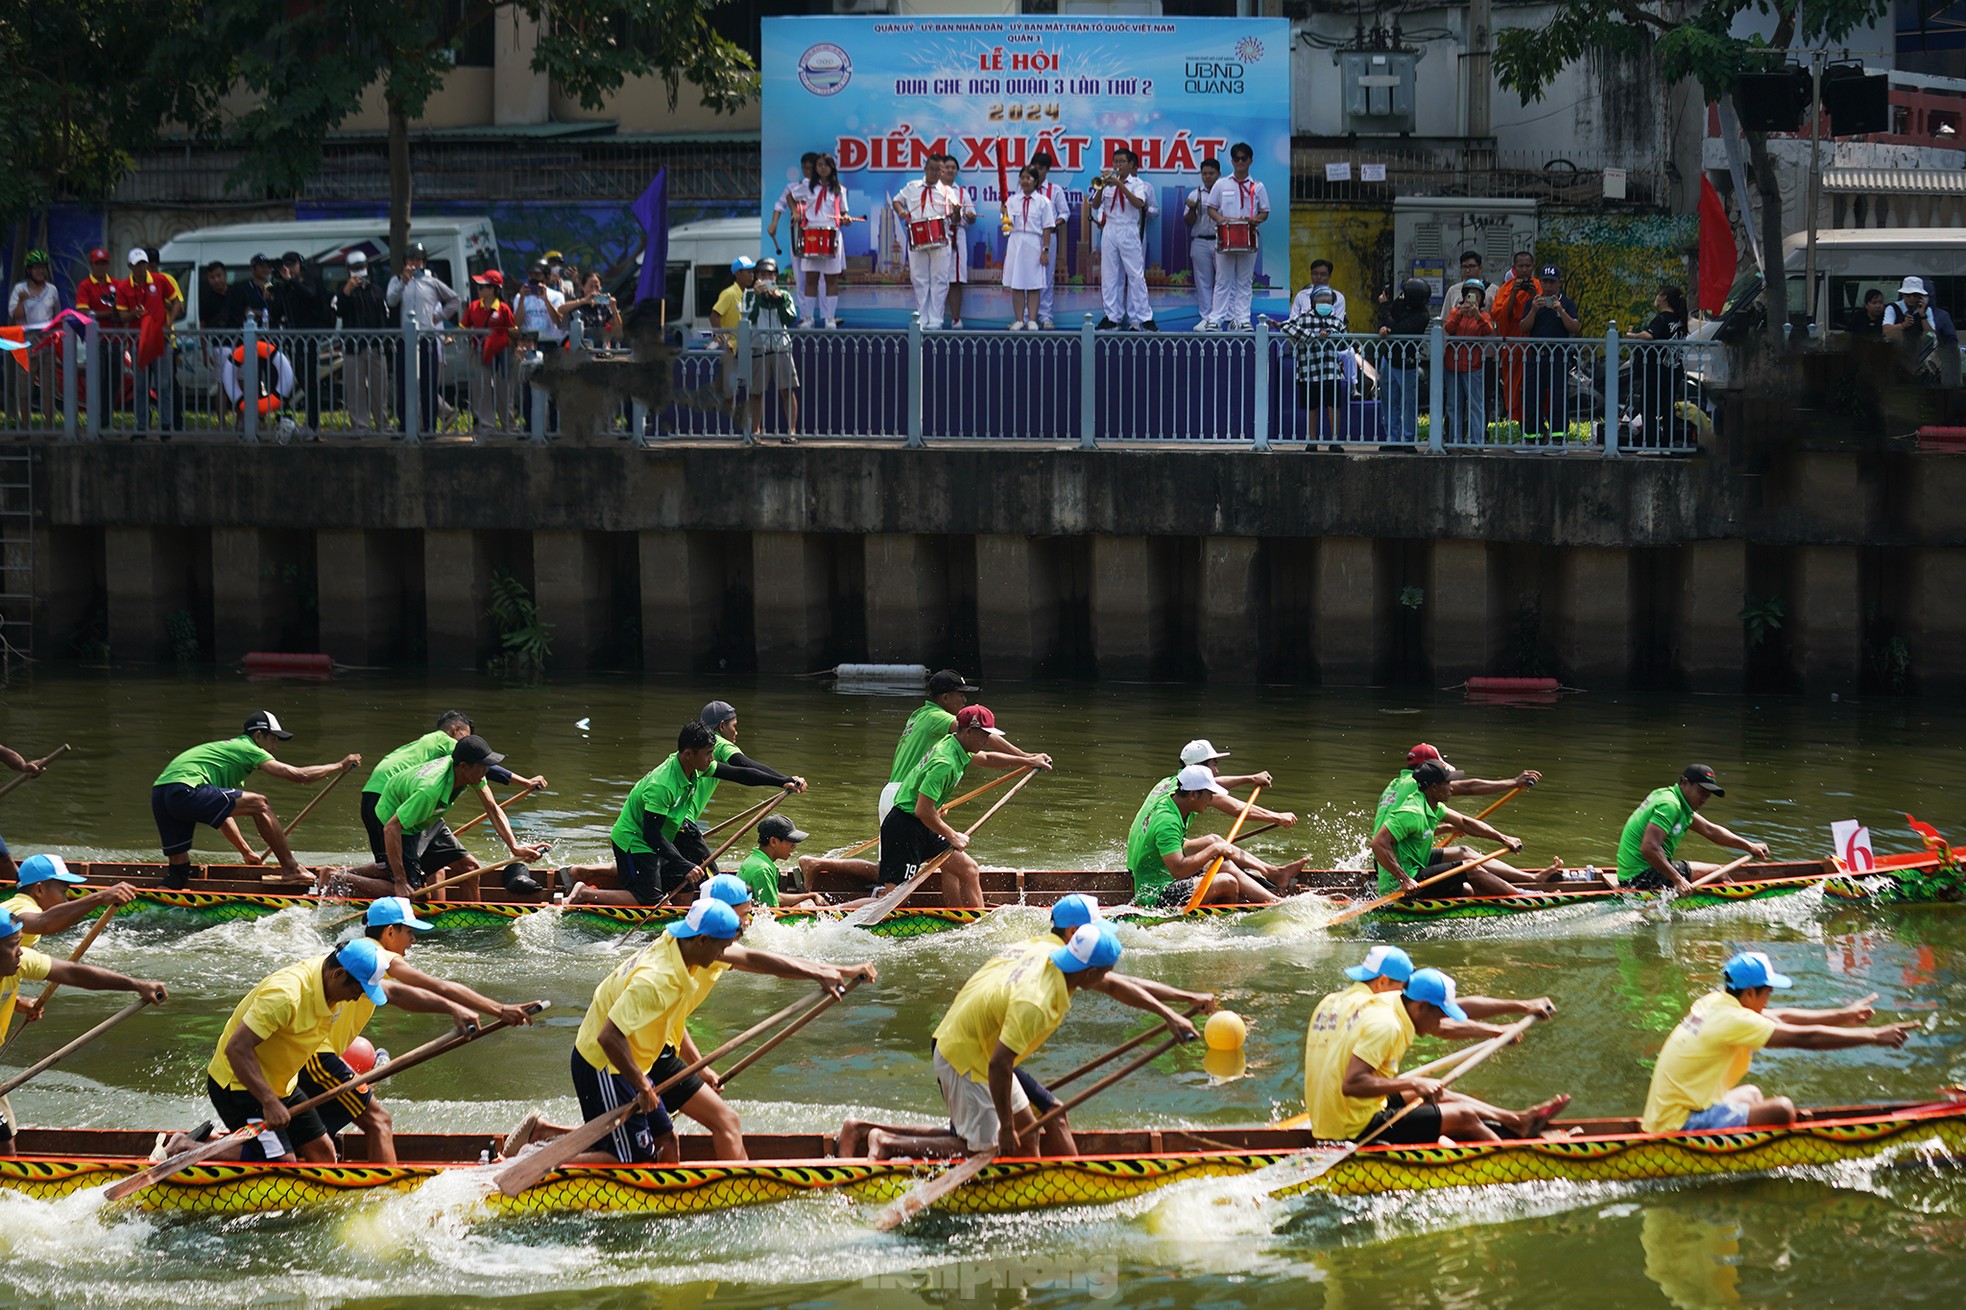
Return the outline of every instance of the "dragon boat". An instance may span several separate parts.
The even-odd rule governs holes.
[[[494,1215],[603,1214],[681,1216],[829,1192],[871,1205],[893,1201],[946,1162],[836,1158],[832,1134],[747,1135],[747,1162],[712,1161],[707,1135],[681,1136],[684,1159],[676,1165],[567,1165],[511,1199],[499,1193],[482,1161],[498,1142],[485,1134],[397,1134],[398,1164],[368,1163],[358,1134],[342,1137],[342,1160],[335,1164],[213,1163],[195,1165],[136,1194],[126,1204],[149,1210],[224,1215],[286,1210],[411,1192],[432,1179],[478,1169],[486,1209]],[[1794,1168],[1862,1161],[1904,1167],[1948,1165],[1966,1149],[1966,1101],[1869,1105],[1804,1110],[1794,1126],[1647,1134],[1629,1118],[1556,1120],[1564,1135],[1503,1142],[1361,1148],[1315,1179],[1280,1189],[1360,1196],[1491,1185],[1622,1182],[1757,1175]],[[949,1212],[983,1214],[1119,1202],[1189,1180],[1242,1176],[1307,1155],[1316,1144],[1298,1129],[1213,1128],[1078,1132],[1079,1156],[994,1161],[939,1204]],[[0,1189],[51,1200],[109,1184],[145,1169],[158,1134],[148,1130],[22,1129],[12,1157],[0,1158]]]
[[[1961,887],[1949,856],[1922,852],[1882,857],[1863,875],[1846,874],[1829,860],[1748,864],[1726,879],[1671,899],[1675,911],[1689,911],[1792,895],[1818,885],[1838,904],[1928,902],[1955,898]],[[260,868],[243,865],[196,865],[184,889],[165,887],[162,864],[106,861],[71,861],[68,866],[87,881],[75,894],[121,881],[138,887],[137,899],[121,913],[175,912],[202,923],[254,918],[296,908],[353,914],[366,900],[325,894],[306,885],[265,882]],[[938,890],[926,887],[871,931],[882,936],[912,937],[966,926],[1005,906],[1047,907],[1068,893],[1092,893],[1121,920],[1143,925],[1202,919],[1238,919],[1292,905],[1208,905],[1191,913],[1129,906],[1134,886],[1126,871],[985,871],[982,880],[987,909],[946,907]],[[1461,919],[1496,919],[1600,905],[1627,905],[1661,901],[1662,894],[1617,887],[1599,877],[1572,876],[1532,895],[1405,898],[1374,910],[1366,918],[1390,925]],[[556,913],[570,926],[621,931],[677,919],[686,907],[559,906],[548,892],[513,893],[498,885],[496,871],[488,871],[473,899],[435,899],[418,910],[440,929],[498,928],[539,910]],[[1299,875],[1298,889],[1340,908],[1377,894],[1375,877],[1365,870],[1311,870]],[[844,899],[865,894],[865,886],[823,871],[813,879],[813,889]],[[778,920],[792,924],[836,922],[845,916],[839,910],[798,908],[775,911]]]

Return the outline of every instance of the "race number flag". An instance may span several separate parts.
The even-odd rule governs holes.
[[[1832,825],[1833,846],[1838,859],[1847,870],[1857,873],[1869,872],[1876,866],[1868,829],[1857,820],[1835,821]]]

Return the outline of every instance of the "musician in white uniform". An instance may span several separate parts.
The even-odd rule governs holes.
[[[923,329],[938,329],[942,326],[953,256],[949,240],[951,214],[960,204],[958,196],[942,182],[941,156],[932,154],[924,161],[924,176],[905,185],[892,203],[910,239],[909,272]]]
[[[1207,198],[1208,209],[1218,228],[1218,237],[1213,318],[1221,329],[1238,331],[1250,329],[1252,286],[1257,257],[1256,235],[1270,214],[1270,201],[1264,184],[1248,177],[1254,150],[1245,142],[1237,142],[1231,149],[1232,175],[1216,181]],[[1230,238],[1236,224],[1248,224],[1248,248],[1237,248]]]
[[[1049,181],[1049,173],[1056,164],[1049,152],[1040,150],[1033,156],[1032,165],[1037,171],[1038,181],[1035,193],[1050,201],[1056,218],[1055,228],[1056,242],[1052,249],[1052,258],[1044,265],[1044,280],[1040,293],[1037,323],[1039,327],[1049,330],[1054,328],[1053,306],[1054,284],[1063,269],[1068,232],[1069,201],[1064,187]],[[1047,243],[1054,239],[1047,236]]]
[[[976,209],[957,178],[958,164],[954,154],[943,154],[943,182],[956,196],[956,205],[951,214],[951,242],[952,252],[950,284],[947,296],[946,312],[951,328],[963,328],[962,318],[963,288],[968,284],[970,259],[969,241],[977,218]]]
[[[805,215],[803,272],[807,303],[811,308],[811,318],[801,320],[800,327],[813,326],[824,320],[825,327],[838,328],[838,286],[844,271],[844,230],[857,219],[851,215],[848,196],[838,179],[837,166],[831,154],[821,154],[814,164],[814,173]]]
[[[1122,146],[1114,151],[1111,171],[1096,178],[1086,200],[1087,215],[1101,230],[1101,281],[1105,317],[1099,327],[1134,327],[1157,331],[1144,279],[1145,241],[1144,228],[1146,220],[1158,211],[1153,190],[1136,175],[1137,158],[1131,150]]]
[[[801,158],[801,176],[785,186],[774,204],[767,235],[781,256],[785,252],[777,237],[777,229],[781,216],[789,213],[788,239],[791,245],[790,264],[795,284],[803,279],[803,267],[800,249],[805,212],[810,201],[810,185],[819,152],[808,151]]]
[[[1189,190],[1184,200],[1184,221],[1189,230],[1190,262],[1199,316],[1196,331],[1215,331],[1214,306],[1216,247],[1215,222],[1208,209],[1207,200],[1221,174],[1219,160],[1212,156],[1201,161],[1201,186]]]
[[[1010,330],[1038,329],[1037,306],[1052,257],[1052,237],[1057,221],[1048,198],[1038,193],[1038,169],[1027,165],[1019,172],[1019,193],[1004,202],[1010,225],[1003,261],[1003,286],[1010,292],[1013,318]]]

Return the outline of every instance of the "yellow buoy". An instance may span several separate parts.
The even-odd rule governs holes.
[[[1204,1038],[1208,1047],[1217,1050],[1236,1050],[1243,1046],[1246,1036],[1246,1025],[1243,1019],[1233,1011],[1221,1010],[1210,1016],[1204,1028]]]

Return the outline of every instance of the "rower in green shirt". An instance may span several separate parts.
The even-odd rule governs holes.
[[[1467,846],[1435,847],[1434,830],[1443,823],[1458,832],[1500,843],[1512,851],[1521,850],[1521,839],[1500,832],[1486,823],[1448,808],[1446,802],[1452,794],[1450,770],[1441,760],[1425,761],[1413,770],[1414,793],[1388,812],[1374,831],[1370,846],[1377,868],[1380,894],[1407,887],[1478,857],[1480,853]],[[1561,860],[1533,876],[1499,860],[1491,860],[1426,888],[1431,897],[1466,895],[1508,896],[1520,893],[1524,885],[1561,875]]]
[[[1679,843],[1689,830],[1720,846],[1753,854],[1757,859],[1765,859],[1769,848],[1762,843],[1750,841],[1698,814],[1712,796],[1725,796],[1713,769],[1700,763],[1687,766],[1677,784],[1652,791],[1629,817],[1622,831],[1618,852],[1618,877],[1624,886],[1641,890],[1662,889],[1687,890],[1690,883],[1722,866],[1690,862],[1674,859]]]
[[[1206,793],[1205,810],[1214,810],[1233,817],[1241,814],[1244,803],[1229,793],[1234,789],[1254,786],[1269,787],[1274,783],[1268,771],[1237,776],[1219,773],[1215,761],[1229,757],[1229,752],[1217,750],[1207,738],[1187,742],[1180,754],[1182,769],[1199,766],[1205,769],[1222,790]],[[1284,865],[1271,865],[1244,848],[1232,845],[1229,861],[1255,880],[1255,887],[1272,894],[1291,884],[1307,862],[1304,857]],[[1178,771],[1152,786],[1136,815],[1128,834],[1136,833],[1149,809],[1177,789]],[[1298,819],[1294,812],[1277,812],[1258,805],[1250,807],[1248,825],[1270,824],[1283,828],[1293,827]],[[1212,840],[1207,834],[1187,838],[1184,847],[1195,849]],[[1208,903],[1216,903],[1224,895],[1212,884]],[[1233,899],[1229,903],[1244,903]]]
[[[488,820],[513,857],[523,865],[539,858],[544,847],[518,844],[503,810],[495,803],[486,780],[489,770],[504,760],[481,736],[467,735],[455,741],[449,755],[397,773],[384,785],[375,809],[382,822],[382,861],[387,871],[385,879],[349,872],[335,875],[336,890],[358,896],[410,896],[414,890],[447,877],[468,873],[480,867],[476,859],[460,846],[444,818],[451,806],[466,790],[476,790]],[[459,899],[477,899],[478,880],[468,878],[455,885]]]
[[[677,750],[632,787],[610,832],[618,887],[604,888],[572,880],[571,870],[561,870],[559,876],[567,892],[566,903],[653,907],[680,892],[685,886],[718,871],[710,861],[710,848],[695,823],[700,813],[700,783],[713,764],[715,735],[698,717],[684,723],[677,737]]]
[[[805,792],[808,785],[804,777],[786,775],[743,754],[737,747],[738,713],[733,705],[716,699],[703,708],[699,718],[714,734],[711,766],[697,782],[697,813],[706,813],[720,779],[754,787],[775,786],[795,794]]]
[[[1373,820],[1374,831],[1382,826],[1388,813],[1414,795],[1416,790],[1412,782],[1412,771],[1419,765],[1429,760],[1444,760],[1439,750],[1429,743],[1418,743],[1406,753],[1404,769],[1383,789]],[[1521,788],[1533,787],[1542,778],[1538,770],[1524,770],[1511,779],[1481,779],[1464,776],[1453,776],[1451,786],[1453,796],[1474,796],[1498,794]],[[1458,773],[1451,765],[1446,765],[1451,775]]]
[[[271,712],[259,711],[246,718],[240,737],[196,746],[173,758],[152,785],[152,811],[168,867],[162,883],[178,890],[187,887],[196,826],[201,823],[219,830],[249,865],[261,865],[262,859],[242,837],[234,815],[249,815],[289,881],[311,883],[314,876],[297,864],[285,838],[284,829],[266,796],[241,790],[241,783],[256,770],[286,781],[310,786],[360,764],[361,755],[351,753],[338,762],[313,766],[292,766],[276,760],[271,753],[274,743],[292,738]]]
[[[797,844],[808,837],[787,815],[773,813],[765,817],[757,826],[758,846],[746,858],[737,871],[757,904],[770,908],[826,905],[826,899],[818,892],[781,892],[779,862],[792,858]]]
[[[1183,908],[1192,897],[1200,877],[1219,855],[1224,862],[1209,886],[1203,904],[1270,904],[1280,899],[1267,885],[1236,866],[1255,858],[1229,843],[1225,836],[1212,834],[1189,838],[1186,831],[1194,816],[1210,808],[1215,800],[1228,794],[1206,763],[1187,764],[1171,781],[1172,785],[1156,784],[1130,826],[1127,835],[1127,863],[1134,882],[1134,903],[1145,908]],[[1287,891],[1303,861],[1279,871],[1282,889]]]
[[[378,816],[378,808],[385,786],[400,774],[412,772],[433,761],[450,758],[458,741],[475,732],[475,723],[461,711],[447,710],[438,716],[434,730],[389,752],[375,765],[363,787],[359,803],[359,816],[369,840],[374,864],[349,871],[355,876],[374,879],[390,877],[383,832],[385,816]],[[486,769],[486,779],[500,785],[516,783],[535,789],[547,787],[546,778],[518,776],[502,765],[494,764]],[[535,883],[529,890],[540,890]]]

